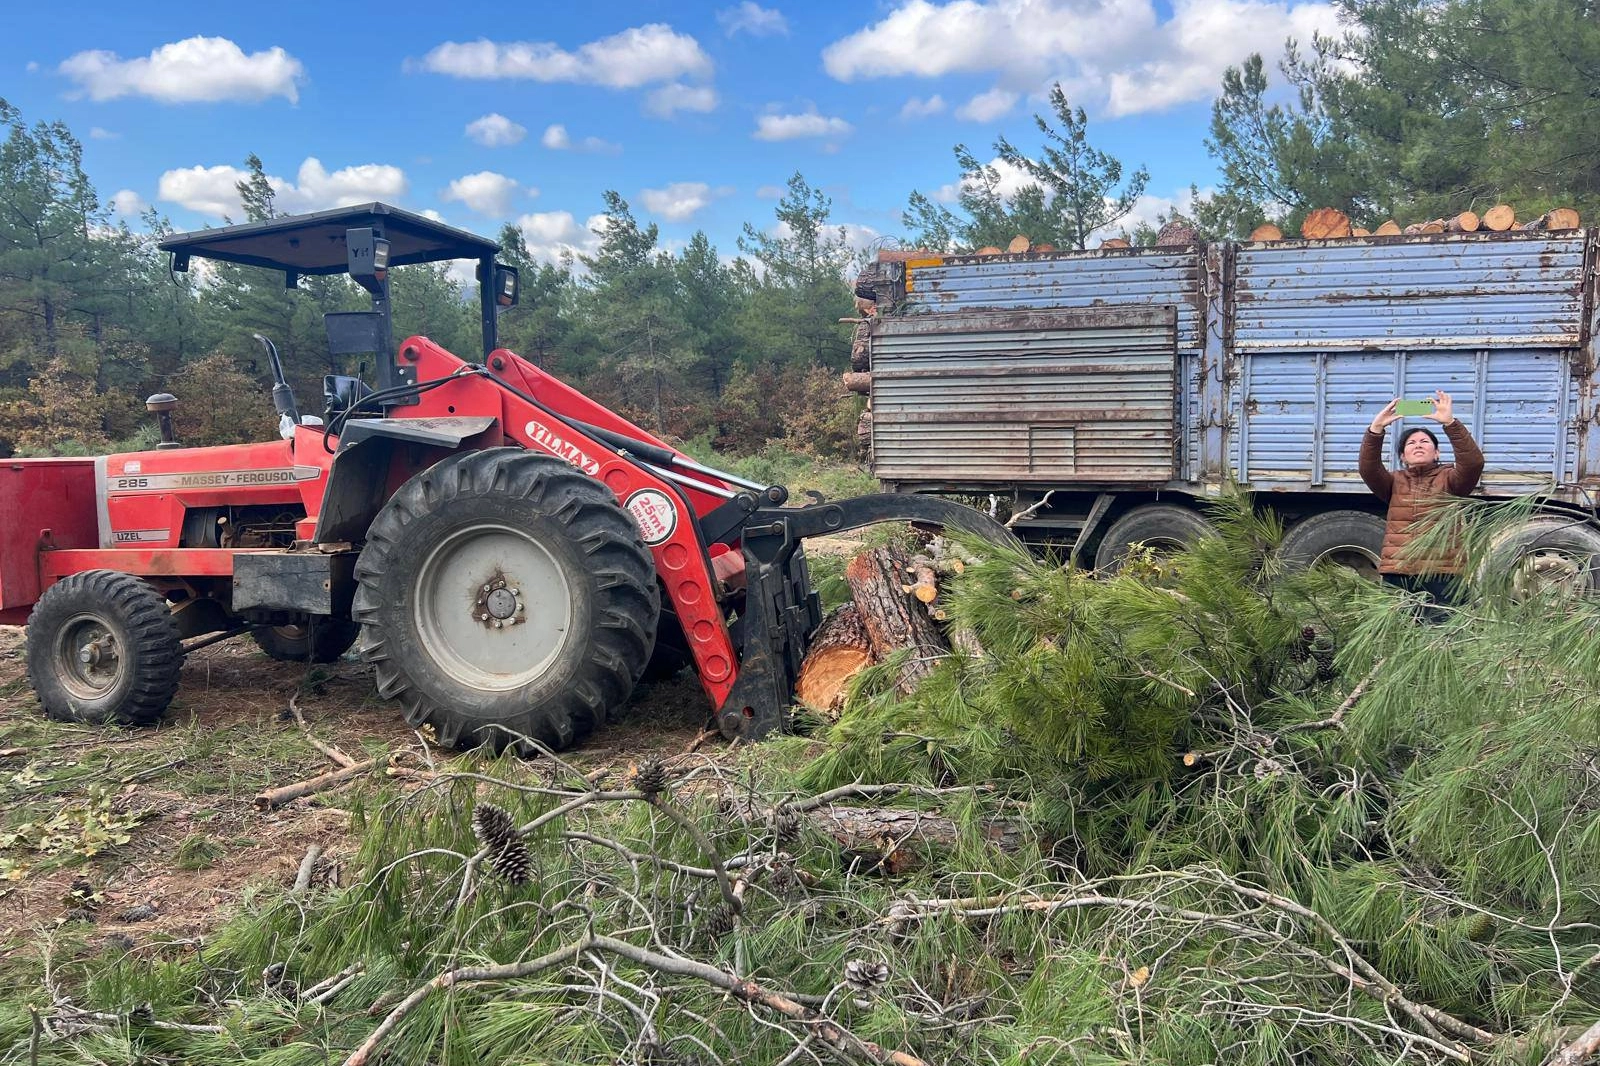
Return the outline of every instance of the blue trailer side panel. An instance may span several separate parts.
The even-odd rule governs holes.
[[[1202,252],[1194,248],[1155,251],[1056,253],[1012,256],[946,257],[936,265],[912,266],[907,269],[905,314],[942,313],[989,309],[1025,310],[1177,305],[1177,379],[1181,383],[1177,399],[1179,427],[1178,481],[1198,481],[1207,462],[1201,457],[1202,379],[1220,380],[1220,367],[1207,364],[1204,353],[1205,301],[1202,295]],[[1214,469],[1221,465],[1219,452],[1208,463]]]

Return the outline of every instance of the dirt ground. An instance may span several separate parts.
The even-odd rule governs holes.
[[[261,791],[313,777],[335,767],[312,745],[286,709],[292,693],[314,735],[358,759],[409,750],[412,766],[422,762],[424,739],[405,725],[395,705],[376,698],[367,666],[351,661],[311,667],[273,662],[245,636],[198,650],[186,659],[180,691],[162,725],[143,729],[99,728],[46,721],[27,683],[23,629],[0,627],[0,913],[0,960],[28,947],[47,927],[92,916],[97,935],[194,937],[220,923],[239,899],[260,881],[291,883],[310,845],[321,845],[330,864],[354,849],[348,830],[351,795],[385,784],[374,776],[342,790],[302,798],[270,812],[259,811],[253,799]],[[584,770],[622,769],[635,760],[681,754],[694,741],[710,710],[692,675],[673,680],[641,688],[619,722],[594,736],[568,759]],[[453,754],[430,748],[431,758],[447,765]],[[714,753],[727,748],[716,738],[705,745]]]

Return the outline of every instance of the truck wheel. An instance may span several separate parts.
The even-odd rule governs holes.
[[[661,607],[655,568],[635,523],[605,486],[555,458],[503,447],[451,457],[415,476],[399,489],[374,519],[357,564],[353,615],[361,626],[361,657],[374,664],[379,695],[400,700],[408,723],[431,725],[443,746],[468,746],[487,742],[501,748],[523,735],[558,751],[584,738],[625,702],[651,656]]]
[[[1163,554],[1174,553],[1192,545],[1212,528],[1201,515],[1181,506],[1165,504],[1148,504],[1134,508],[1115,521],[1104,533],[1095,554],[1095,569],[1111,573],[1117,572],[1134,544],[1144,544]]]
[[[1365,511],[1345,509],[1310,516],[1293,525],[1284,536],[1279,549],[1279,558],[1292,570],[1306,569],[1319,563],[1328,563],[1345,567],[1370,580],[1380,580],[1379,567],[1386,524],[1382,517]]]
[[[184,652],[177,624],[165,599],[147,581],[118,571],[92,570],[71,575],[44,591],[27,622],[28,676],[47,716],[57,720],[96,724],[150,725],[162,717],[178,686]]]
[[[1593,594],[1600,588],[1600,533],[1585,518],[1543,515],[1534,517],[1503,535],[1492,544],[1478,574],[1479,584],[1507,581],[1509,594],[1523,600],[1547,593],[1564,595]]]
[[[260,649],[273,659],[282,662],[309,663],[328,663],[338,660],[354,643],[360,627],[351,620],[316,615],[301,622],[274,626],[262,626],[252,629],[251,635]]]

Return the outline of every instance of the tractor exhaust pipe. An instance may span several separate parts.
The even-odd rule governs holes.
[[[258,332],[252,335],[266,350],[270,363],[274,380],[272,391],[274,407],[280,418],[279,430],[282,437],[290,440],[294,434],[294,428],[300,424],[300,419],[292,389],[286,380],[277,349],[271,340]]]

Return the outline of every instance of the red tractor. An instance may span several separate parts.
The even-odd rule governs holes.
[[[885,521],[912,521],[1010,539],[1003,529],[978,512],[932,496],[876,495],[785,508],[788,492],[700,465],[496,343],[497,314],[517,302],[517,271],[496,263],[497,244],[390,206],[373,204],[173,236],[161,244],[180,272],[196,257],[280,270],[292,288],[300,277],[347,273],[371,295],[371,310],[326,315],[329,350],[337,356],[377,355],[376,388],[353,376],[327,376],[323,417],[302,416],[268,339],[281,440],[191,449],[174,440],[169,394],[149,399],[163,430],[156,450],[98,457],[0,460],[0,624],[26,624],[30,681],[47,715],[64,720],[142,724],[160,719],[177,689],[185,651],[247,630],[274,659],[330,662],[357,641],[382,696],[399,701],[411,725],[431,725],[443,745],[539,743],[558,750],[581,740],[624,703],[654,655],[694,666],[724,735],[758,738],[785,722],[795,677],[820,614],[800,543],[806,538]],[[483,359],[472,363],[417,335],[392,346],[388,271],[396,266],[459,259],[478,261]]]

